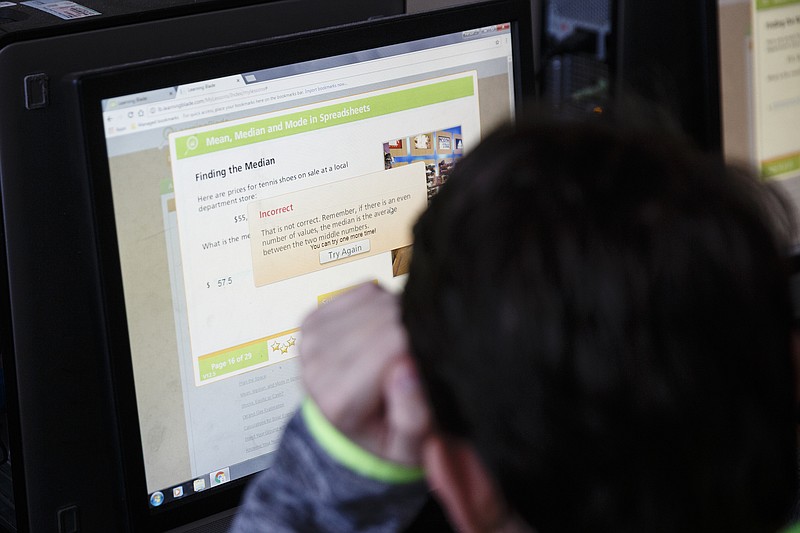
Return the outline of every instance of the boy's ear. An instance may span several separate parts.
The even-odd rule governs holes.
[[[494,481],[478,457],[472,446],[463,440],[450,438],[436,434],[428,439],[423,448],[423,462],[428,482],[438,500],[440,501],[457,530],[464,533],[477,533],[502,529],[501,525],[508,517],[507,509]]]

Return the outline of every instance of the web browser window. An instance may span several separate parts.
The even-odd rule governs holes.
[[[360,283],[375,282],[393,290],[402,290],[413,245],[410,228],[449,177],[455,164],[490,131],[515,115],[511,24],[500,22],[494,25],[371,50],[107,99],[102,104],[114,211],[150,505],[155,507],[268,468],[284,427],[303,398],[297,358],[302,318],[310,311]]]

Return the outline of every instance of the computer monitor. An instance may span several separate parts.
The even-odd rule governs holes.
[[[405,12],[405,0],[348,0],[344,3],[315,0],[80,0],[76,2],[0,2],[0,249],[0,343],[5,401],[0,404],[0,438],[9,446],[10,458],[0,459],[0,531],[127,531],[129,522],[117,425],[128,421],[118,419],[110,373],[103,293],[105,285],[100,276],[90,183],[87,177],[85,134],[75,82],[83,73],[191,54],[199,56],[215,49]]]
[[[135,530],[163,530],[234,505],[250,476],[269,467],[283,428],[303,397],[297,356],[303,316],[355,285],[373,281],[398,292],[404,285],[414,220],[447,181],[454,165],[492,129],[513,118],[534,93],[530,1],[500,0],[423,14],[395,17],[82,75],[77,78],[88,150],[91,198],[97,237],[105,326],[118,415],[128,511]]]

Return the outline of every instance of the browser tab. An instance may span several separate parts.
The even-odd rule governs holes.
[[[235,75],[222,78],[189,84],[179,86],[176,94],[180,97],[191,95],[202,94],[209,92],[213,92],[238,88],[245,85],[244,78],[240,75]]]
[[[118,109],[122,109],[141,105],[175,98],[176,94],[176,87],[168,88],[145,92],[133,95],[123,97],[108,99],[102,103],[103,111],[112,111]]]

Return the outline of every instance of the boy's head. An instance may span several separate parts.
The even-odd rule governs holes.
[[[437,196],[416,227],[414,256],[402,306],[410,341],[445,444],[472,454],[510,510],[507,514],[541,531],[770,531],[780,526],[795,496],[795,397],[791,356],[791,312],[783,254],[786,245],[774,222],[788,219],[783,202],[764,185],[674,141],[597,125],[530,121],[495,132],[457,166],[450,185]],[[442,484],[461,485],[463,493],[475,475],[452,473]],[[482,512],[479,492],[473,491],[472,513]]]

